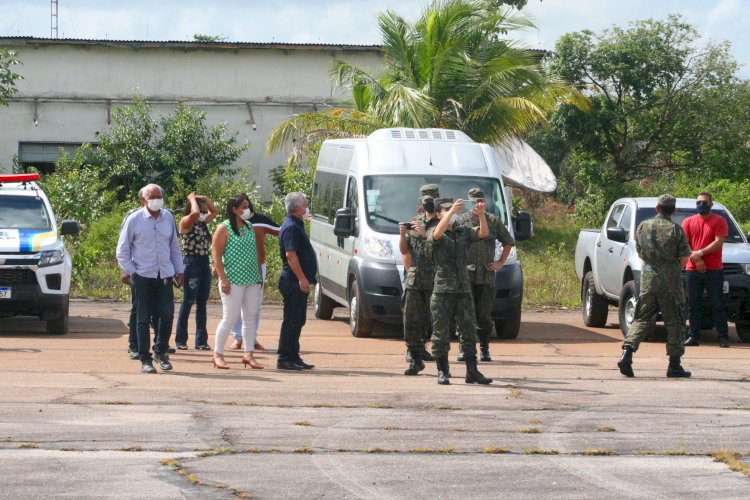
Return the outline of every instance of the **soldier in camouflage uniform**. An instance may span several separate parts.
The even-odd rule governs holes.
[[[402,222],[399,226],[400,232],[399,246],[407,271],[402,299],[402,306],[404,329],[404,336],[409,355],[410,367],[403,373],[407,375],[416,375],[424,369],[424,360],[432,361],[432,357],[426,350],[424,344],[431,330],[430,301],[432,293],[434,268],[426,250],[426,231],[436,225],[438,220],[435,214],[434,199],[439,196],[439,188],[435,183],[421,186],[419,200],[423,211],[412,220],[412,228],[408,230]]]
[[[486,362],[491,361],[489,350],[489,340],[493,327],[493,322],[491,314],[495,293],[495,272],[502,268],[515,243],[507,228],[498,217],[490,213],[485,213],[489,232],[488,237],[480,241],[476,241],[470,245],[467,261],[467,268],[470,280],[477,324],[477,330],[481,351],[481,361]],[[458,217],[458,224],[466,225],[470,227],[478,227],[480,218],[475,207]],[[485,201],[485,192],[479,188],[472,188],[469,192],[469,199],[473,201]],[[503,249],[499,259],[495,261],[495,240],[501,243]],[[464,354],[460,348],[457,359],[464,362]]]
[[[657,315],[660,310],[668,332],[667,353],[670,359],[666,377],[690,377],[691,373],[683,369],[680,360],[684,352],[685,330],[685,305],[684,282],[681,271],[689,259],[691,252],[686,236],[680,225],[670,221],[675,209],[675,198],[667,193],[658,198],[656,217],[643,221],[636,230],[636,248],[643,262],[641,277],[640,293],[635,312],[635,320],[623,343],[623,352],[618,364],[621,373],[628,377],[633,377],[632,356],[637,350],[639,345],[654,324]]]
[[[432,351],[437,363],[439,384],[447,386],[450,382],[448,355],[450,347],[450,321],[456,319],[458,336],[465,354],[466,370],[465,383],[490,384],[492,380],[483,376],[477,369],[476,346],[476,323],[469,279],[466,267],[466,259],[470,242],[487,237],[488,229],[484,212],[485,206],[484,202],[477,202],[477,211],[480,217],[480,227],[474,228],[456,224],[457,213],[463,210],[464,204],[462,200],[454,202],[452,198],[442,198],[434,201],[440,217],[439,223],[427,232],[428,249],[435,265],[434,286],[430,307],[433,320]]]

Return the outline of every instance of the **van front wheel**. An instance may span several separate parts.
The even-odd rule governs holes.
[[[320,282],[315,284],[314,293],[314,317],[318,319],[329,320],[332,318],[333,310],[336,304],[332,299],[324,294]]]
[[[352,335],[359,338],[364,337],[370,337],[372,332],[372,321],[364,315],[360,289],[356,280],[353,280],[351,286],[349,297],[350,324],[350,328]]]

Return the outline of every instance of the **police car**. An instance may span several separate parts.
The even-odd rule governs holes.
[[[71,258],[61,238],[62,235],[77,235],[81,229],[77,221],[64,220],[58,232],[56,219],[46,195],[37,184],[39,174],[15,174],[11,175],[0,175],[0,318],[12,316],[36,316],[45,321],[48,334],[66,334],[68,329],[69,295],[72,266]]]

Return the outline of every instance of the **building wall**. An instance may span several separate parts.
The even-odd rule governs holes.
[[[109,132],[111,109],[128,103],[136,93],[148,99],[155,114],[169,114],[180,101],[197,106],[206,111],[208,125],[227,122],[229,134],[236,134],[239,142],[249,141],[250,147],[237,162],[237,166],[253,165],[253,175],[265,198],[270,197],[272,186],[268,176],[269,169],[285,162],[287,152],[266,156],[265,145],[272,128],[296,114],[331,106],[347,96],[333,87],[328,72],[333,60],[340,59],[377,71],[383,61],[379,47],[265,44],[209,44],[182,42],[126,42],[82,41],[0,38],[0,45],[16,51],[22,64],[13,69],[25,78],[16,82],[18,92],[6,108],[0,108],[0,170],[9,171],[20,142],[48,142],[73,143],[96,142],[98,135]]]

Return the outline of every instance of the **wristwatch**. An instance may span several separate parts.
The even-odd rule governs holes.
[[[697,252],[700,257],[703,257],[704,256],[704,252],[702,249]]]

